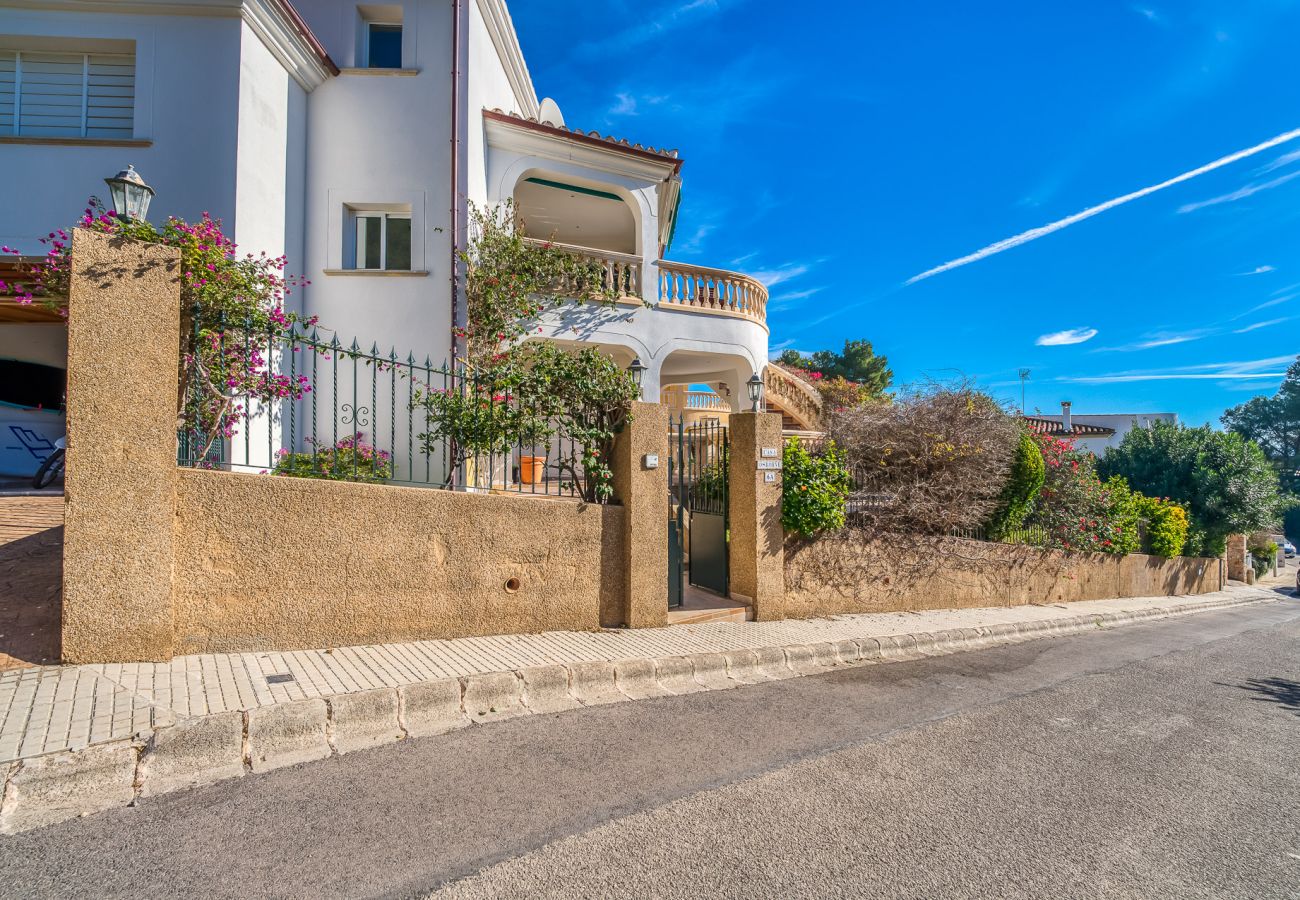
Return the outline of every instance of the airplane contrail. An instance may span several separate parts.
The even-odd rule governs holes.
[[[904,284],[909,285],[933,276],[997,254],[1045,236],[1116,207],[1194,178],[1300,137],[1300,128],[1284,133],[1252,147],[1236,152],[1152,186],[1146,187],[1086,209],[1080,212],[1046,225],[1034,228],[987,246],[973,253],[935,267],[910,278]]]

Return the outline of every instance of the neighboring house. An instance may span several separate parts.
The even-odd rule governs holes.
[[[1108,447],[1118,446],[1128,432],[1139,427],[1148,428],[1157,421],[1176,424],[1178,420],[1177,413],[1153,413],[1081,415],[1072,413],[1071,402],[1062,402],[1062,412],[1058,415],[1044,415],[1036,412],[1033,416],[1024,416],[1024,420],[1030,429],[1036,433],[1061,438],[1072,438],[1078,448],[1088,450],[1100,458]]]
[[[324,0],[163,0],[0,0],[0,138],[10,190],[0,211],[0,241],[28,253],[44,252],[37,238],[76,219],[89,195],[106,196],[103,180],[131,163],[157,191],[149,217],[197,219],[205,210],[221,219],[242,250],[288,256],[290,270],[311,280],[290,302],[348,340],[441,360],[453,354],[453,323],[459,305],[456,254],[468,241],[468,205],[514,200],[531,237],[559,242],[601,261],[625,294],[615,310],[594,316],[590,308],[561,311],[543,322],[544,338],[601,344],[623,365],[642,360],[645,398],[659,400],[661,388],[709,385],[735,409],[746,408],[744,383],[768,363],[767,290],[747,275],[665,261],[677,215],[683,160],[677,153],[568,127],[555,102],[537,98],[504,0],[408,0],[379,4]],[[18,326],[0,310],[0,333]]]

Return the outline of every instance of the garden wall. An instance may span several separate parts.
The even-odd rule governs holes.
[[[174,580],[175,654],[323,647],[490,634],[596,629],[602,625],[602,604],[620,597],[624,581],[623,507],[433,490],[180,469],[176,499]],[[620,610],[606,609],[604,615],[617,619]]]
[[[74,235],[69,311],[68,435],[61,650],[66,663],[105,663],[165,660],[184,653],[292,649],[467,636],[662,624],[667,618],[667,469],[644,465],[642,455],[661,446],[668,427],[666,410],[639,403],[615,450],[615,490],[623,506],[178,468],[176,426],[179,291],[177,250],[109,238],[78,229]]]
[[[1108,598],[1200,594],[1220,589],[1220,559],[1166,558],[1136,554],[1125,556],[1079,553],[951,538],[868,537],[848,531],[844,533],[787,546],[785,557],[785,616],[799,618],[838,614],[1054,603]]]

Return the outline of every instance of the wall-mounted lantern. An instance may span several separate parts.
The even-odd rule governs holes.
[[[155,193],[154,189],[146,183],[132,165],[128,165],[127,169],[120,172],[115,176],[104,179],[110,190],[113,203],[113,208],[119,217],[128,220],[146,221],[150,203]]]
[[[643,382],[644,374],[647,368],[637,356],[629,366],[627,370],[633,382],[637,387],[639,393]]]
[[[751,401],[753,413],[762,411],[762,404],[764,388],[763,378],[755,372],[747,382],[748,395]]]

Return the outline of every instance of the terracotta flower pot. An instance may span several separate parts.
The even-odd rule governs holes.
[[[541,484],[544,480],[547,456],[528,456],[520,456],[520,483],[525,484]]]

